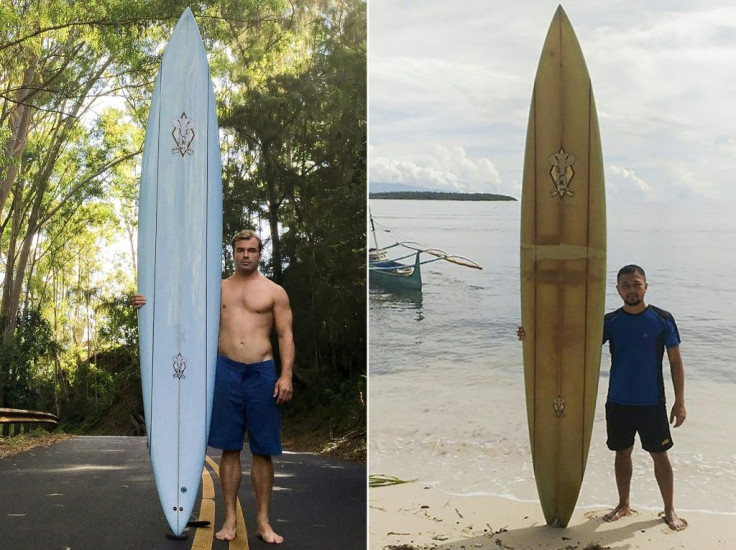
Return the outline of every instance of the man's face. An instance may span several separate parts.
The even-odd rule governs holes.
[[[647,284],[643,277],[639,272],[620,275],[617,284],[617,290],[626,305],[632,306],[636,306],[642,303],[647,289]]]
[[[237,241],[233,249],[233,257],[235,265],[237,271],[246,274],[252,273],[258,269],[259,264],[261,257],[258,241],[255,237]]]

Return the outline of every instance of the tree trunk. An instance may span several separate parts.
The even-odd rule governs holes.
[[[42,225],[47,220],[42,220],[42,206],[45,193],[54,170],[54,166],[61,153],[62,147],[69,133],[78,122],[78,118],[88,94],[94,84],[100,77],[112,60],[108,60],[99,67],[97,72],[87,81],[71,111],[64,119],[60,120],[51,141],[43,167],[36,179],[33,203],[27,225],[26,233],[22,240],[22,245],[14,274],[6,272],[3,294],[3,301],[0,305],[0,317],[5,317],[5,324],[2,335],[2,342],[7,343],[11,340],[17,322],[18,306],[26,268],[33,241]]]
[[[279,213],[280,201],[278,195],[279,186],[277,181],[276,172],[277,161],[272,158],[273,154],[270,144],[263,143],[263,161],[264,179],[267,186],[269,227],[272,247],[272,276],[274,281],[281,285],[283,280],[282,265],[282,254],[279,233]]]
[[[17,177],[19,170],[19,159],[26,145],[28,136],[32,111],[31,106],[24,103],[31,94],[31,90],[36,84],[36,70],[39,60],[38,56],[34,56],[31,60],[23,75],[23,82],[16,94],[15,101],[17,102],[11,109],[8,119],[11,135],[7,143],[6,148],[10,163],[7,172],[0,182],[0,212],[2,212],[11,189]]]
[[[21,207],[20,193],[15,193],[11,207],[11,219],[10,227],[11,231],[6,258],[5,272],[2,296],[0,303],[0,318],[6,319],[6,324],[9,313],[10,303],[10,299],[14,285],[14,281],[15,265],[17,257],[17,246],[21,212]],[[6,342],[3,336],[2,342]]]

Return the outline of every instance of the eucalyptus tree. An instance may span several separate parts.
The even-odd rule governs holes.
[[[360,362],[364,338],[363,256],[365,188],[365,3],[358,0],[213,0],[193,2],[182,0],[87,0],[1,0],[0,5],[0,264],[2,268],[0,308],[1,345],[8,349],[20,336],[19,320],[30,319],[30,312],[39,312],[58,345],[34,350],[49,355],[59,380],[61,364],[70,361],[68,354],[105,322],[93,319],[96,300],[106,304],[114,286],[131,286],[135,272],[134,237],[136,220],[137,170],[153,80],[168,36],[181,12],[189,5],[195,14],[208,51],[223,130],[225,233],[261,222],[270,236],[270,271],[276,280],[291,285],[290,293],[303,314],[302,348],[312,364],[352,365]],[[105,268],[99,249],[119,237],[128,243],[126,259],[108,271],[121,281],[99,280]],[[4,403],[10,369],[6,354],[0,354],[0,404]],[[58,357],[63,346],[68,356]]]
[[[114,96],[132,105],[150,83],[155,69],[157,50],[163,36],[161,22],[168,22],[183,9],[184,2],[169,1],[136,3],[108,0],[73,2],[58,0],[4,0],[0,8],[0,245],[0,256],[3,266],[0,318],[2,325],[0,340],[6,351],[13,341],[20,312],[32,302],[33,268],[43,265],[36,260],[54,251],[77,230],[94,233],[100,228],[91,217],[83,226],[78,223],[89,201],[103,202],[106,192],[106,180],[111,172],[140,153],[140,140],[132,140],[112,146],[107,138],[93,135],[104,106]],[[4,381],[10,372],[6,353],[0,360],[0,403],[4,402]],[[86,254],[94,255],[94,248],[87,248]]]

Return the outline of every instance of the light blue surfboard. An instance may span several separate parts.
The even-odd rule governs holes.
[[[139,200],[138,253],[138,291],[146,296],[147,304],[139,310],[138,321],[142,384],[149,450],[160,501],[171,530],[178,536],[183,532],[195,504],[206,452],[212,405],[218,337],[221,275],[222,203],[221,164],[214,96],[204,47],[192,13],[188,8],[178,22],[163,56],[152,98],[145,138]]]

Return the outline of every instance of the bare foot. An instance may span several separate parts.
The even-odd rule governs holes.
[[[230,541],[235,539],[237,535],[237,525],[236,521],[232,521],[226,520],[221,530],[216,533],[215,536],[218,540]]]
[[[283,537],[275,533],[268,522],[261,524],[259,523],[257,531],[257,536],[262,540],[267,543],[272,544],[280,544],[284,541]]]
[[[688,525],[687,521],[683,518],[679,518],[674,511],[669,514],[661,513],[660,515],[671,529],[677,531],[681,531],[685,529]]]
[[[621,518],[627,516],[631,515],[632,511],[628,505],[623,505],[619,504],[614,510],[609,513],[604,515],[602,519],[607,522],[611,522],[616,521]]]

